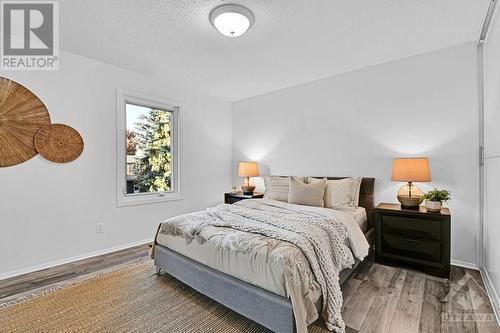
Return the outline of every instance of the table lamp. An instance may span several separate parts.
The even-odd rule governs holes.
[[[250,181],[250,177],[255,177],[259,176],[259,172],[257,162],[241,162],[239,163],[238,172],[238,176],[241,177],[245,177],[245,179],[241,187],[245,195],[246,194],[251,195],[255,189],[255,187]]]
[[[403,207],[408,208],[415,208],[419,206],[422,201],[423,192],[418,187],[413,184],[413,182],[430,182],[431,180],[428,158],[395,158],[393,161],[392,175],[391,180],[396,181],[407,182],[407,184],[400,188],[397,194],[397,198]]]

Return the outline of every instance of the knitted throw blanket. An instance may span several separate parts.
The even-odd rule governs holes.
[[[253,209],[235,205],[222,204],[215,207],[207,209],[208,217],[204,224],[219,227],[227,227],[250,233],[259,234],[294,244],[302,251],[309,262],[312,271],[321,288],[323,299],[323,306],[322,315],[327,327],[330,331],[345,332],[345,325],[341,316],[341,309],[343,300],[339,282],[339,273],[350,257],[343,245],[347,240],[347,233],[343,224],[335,220],[297,212],[286,213]],[[202,224],[192,231],[194,236],[204,228]]]

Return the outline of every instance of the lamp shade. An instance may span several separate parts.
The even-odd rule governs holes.
[[[259,172],[257,162],[241,162],[239,163],[238,172],[238,176],[241,177],[255,177],[259,176]]]
[[[428,158],[397,158],[393,160],[392,176],[391,179],[392,181],[413,182],[430,182],[431,178]]]

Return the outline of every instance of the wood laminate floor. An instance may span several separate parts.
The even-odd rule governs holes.
[[[149,245],[141,245],[135,247],[98,256],[34,272],[2,280],[0,280],[0,301],[4,298],[44,287],[49,286],[95,272],[114,266],[125,263],[145,259],[148,257]]]
[[[447,280],[436,278],[408,269],[385,266],[373,263],[373,260],[367,260],[360,268],[343,286],[344,303],[342,313],[349,333],[356,332],[404,333],[409,332],[457,332],[500,333],[500,329],[495,320],[492,308],[479,272],[459,267],[452,267],[451,279]],[[121,264],[141,260],[147,260],[149,245],[144,245],[120,251],[0,281],[0,302],[10,297],[69,280]]]
[[[450,280],[433,277],[413,270],[386,266],[377,264],[370,260],[342,286],[344,298],[342,314],[347,327],[347,332],[378,332],[383,333],[420,332],[424,333],[445,332],[483,332],[500,333],[500,329],[495,319],[493,310],[479,271],[452,266],[451,276]]]

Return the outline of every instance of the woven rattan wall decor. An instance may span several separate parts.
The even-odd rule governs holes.
[[[0,167],[6,167],[16,165],[26,161],[37,155],[33,140],[36,133],[41,127],[50,123],[50,117],[47,109],[41,100],[25,87],[11,80],[0,77]]]
[[[36,133],[34,142],[37,150],[43,157],[50,161],[58,163],[66,163],[74,160],[83,152],[84,143],[79,133],[71,127],[63,124],[51,124],[43,127]]]
[[[48,160],[59,163],[66,163],[74,160],[82,153],[84,144],[80,134],[74,129],[69,126],[61,124],[51,124],[49,112],[42,101],[29,90],[20,84],[7,78],[0,77],[0,167],[8,167],[22,163],[30,159],[39,153]]]

